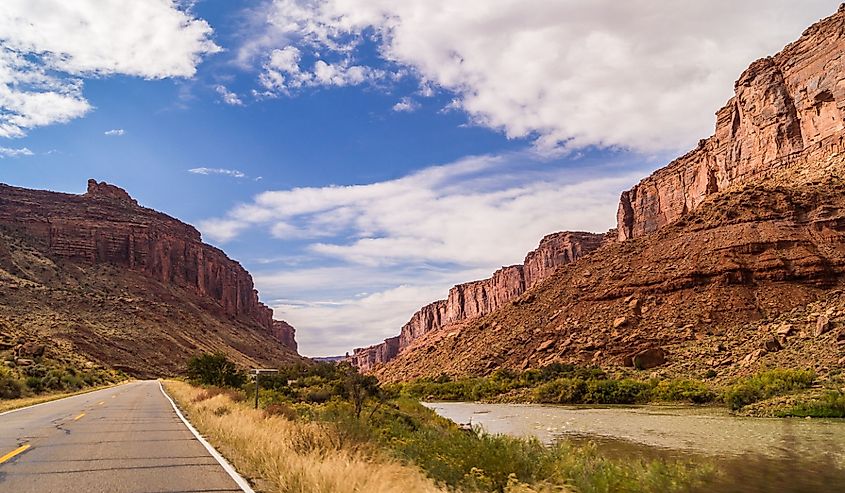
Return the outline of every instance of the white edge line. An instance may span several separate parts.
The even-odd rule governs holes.
[[[217,461],[229,475],[245,493],[255,493],[249,484],[234,468],[212,445],[206,441],[185,417],[181,412],[172,398],[166,393],[160,380],[159,383],[160,389],[162,393],[169,401],[177,415],[194,436]]]
[[[0,412],[0,416],[22,411],[49,404],[51,404],[65,400],[79,397],[88,396],[100,392],[113,389],[123,385],[136,382],[135,380],[129,380],[131,381],[122,382],[106,388],[94,390],[60,398],[51,400],[28,406],[17,408],[4,412]]]

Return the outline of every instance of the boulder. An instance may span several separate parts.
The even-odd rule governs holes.
[[[763,341],[762,346],[767,352],[776,352],[782,349],[783,347],[777,339],[772,337]]]
[[[779,326],[776,332],[777,335],[780,336],[787,337],[791,335],[795,332],[794,326],[792,324],[784,323]]]
[[[650,348],[634,354],[631,358],[631,361],[634,367],[640,370],[644,370],[654,368],[662,365],[666,363],[667,352],[661,348]]]
[[[555,339],[549,339],[542,343],[537,347],[537,351],[545,351],[553,347],[555,343]]]
[[[612,329],[617,329],[628,325],[630,323],[629,322],[628,318],[623,316],[624,317],[619,317],[613,320],[612,325]]]
[[[31,341],[29,341],[17,347],[15,351],[18,357],[30,357],[35,358],[43,356],[45,349],[44,345],[39,344]]]
[[[817,318],[814,333],[813,333],[816,338],[826,333],[831,330],[831,323],[828,316],[825,313]]]

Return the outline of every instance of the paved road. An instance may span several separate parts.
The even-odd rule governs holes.
[[[137,492],[242,492],[240,488],[179,419],[168,400],[163,396],[157,381],[142,381],[81,395],[0,416],[0,492],[21,493],[106,492],[110,493]],[[17,455],[7,458],[17,450]]]

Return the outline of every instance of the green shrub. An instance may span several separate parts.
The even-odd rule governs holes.
[[[584,396],[584,402],[592,404],[631,404],[645,402],[649,400],[651,386],[646,382],[629,379],[623,379],[621,380],[595,380],[587,382],[587,390]]]
[[[803,389],[809,388],[815,380],[814,372],[807,370],[798,370],[777,369],[762,372],[737,382],[725,391],[723,399],[733,410],[737,410],[749,404],[772,397]]]
[[[585,381],[579,379],[569,378],[560,378],[547,383],[542,384],[535,389],[533,395],[535,401],[541,403],[564,404],[570,404],[581,403],[587,390],[587,385]]]
[[[23,394],[23,384],[18,379],[7,376],[0,376],[0,399],[13,399],[21,397]]]
[[[783,417],[791,416],[798,417],[837,418],[845,418],[845,393],[838,391],[830,391],[819,399],[797,404],[787,411],[778,414]]]
[[[187,364],[187,372],[189,379],[200,384],[239,388],[243,386],[246,381],[246,377],[244,373],[238,369],[234,363],[229,360],[225,354],[221,353],[210,354],[209,352],[190,358]]]

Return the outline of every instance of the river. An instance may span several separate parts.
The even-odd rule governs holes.
[[[710,462],[724,475],[733,478],[727,491],[744,492],[845,492],[845,420],[805,419],[744,418],[731,415],[726,409],[688,406],[609,406],[605,407],[555,406],[524,404],[492,404],[457,402],[424,403],[441,415],[458,423],[469,423],[480,426],[489,433],[536,437],[548,444],[564,439],[580,442],[589,441],[595,443],[603,454],[626,459],[648,458]]]

